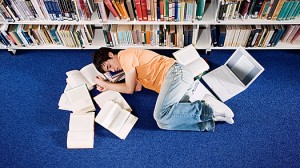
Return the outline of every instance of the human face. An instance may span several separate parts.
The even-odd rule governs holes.
[[[121,71],[122,69],[119,61],[117,57],[117,56],[110,52],[109,53],[109,57],[113,59],[110,59],[108,60],[102,64],[102,69],[106,72],[110,71],[113,72]]]

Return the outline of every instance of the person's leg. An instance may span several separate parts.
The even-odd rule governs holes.
[[[201,131],[199,124],[200,122],[212,120],[212,110],[207,110],[202,115],[203,107],[203,103],[199,101],[193,102],[194,103],[181,101],[183,97],[191,86],[193,82],[193,78],[192,73],[181,65],[175,64],[170,69],[168,72],[155,106],[154,117],[157,122],[158,126],[162,129],[175,130],[180,130]]]

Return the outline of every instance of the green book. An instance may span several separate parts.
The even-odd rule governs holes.
[[[290,20],[296,10],[299,6],[299,0],[295,1],[295,2],[289,12],[285,19],[286,20]]]
[[[295,10],[295,11],[292,16],[291,19],[295,19],[299,14],[300,10],[300,5],[299,0],[296,2],[298,2],[297,7]]]
[[[164,9],[165,13],[165,17],[164,15],[165,21],[168,21],[169,19],[169,0],[165,0],[165,11]]]
[[[204,11],[205,1],[206,0],[199,0],[197,4],[196,17],[197,20],[202,20]]]
[[[288,13],[287,12],[289,8],[288,8],[292,2],[293,1],[289,1],[289,0],[285,2],[284,3],[281,9],[279,14],[278,15],[277,19],[276,20],[278,21],[283,20],[284,13]]]
[[[290,0],[287,8],[282,17],[282,20],[285,20],[291,9],[295,4],[297,2],[295,0],[291,0],[291,2]]]

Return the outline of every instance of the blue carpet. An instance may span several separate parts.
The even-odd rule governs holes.
[[[133,109],[139,119],[136,125],[125,141],[121,140],[96,123],[94,149],[76,150],[66,150],[66,140],[68,128],[69,112],[58,110],[58,100],[64,89],[66,82],[65,72],[74,69],[79,69],[85,65],[91,63],[91,50],[52,50],[18,51],[17,56],[11,56],[6,50],[0,50],[0,109],[1,113],[0,118],[1,127],[0,136],[0,167],[22,168],[27,167],[121,167],[192,167],[300,167],[300,114],[300,88],[299,84],[300,78],[300,56],[299,51],[255,50],[248,51],[264,66],[265,70],[261,76],[245,91],[225,103],[235,112],[235,124],[231,125],[220,123],[216,125],[215,133],[210,133],[179,131],[167,131],[161,130],[157,127],[152,115],[157,94],[145,89],[141,92],[124,96]],[[203,55],[210,60],[211,70],[224,63],[234,51],[215,51],[209,56]],[[157,52],[168,55],[172,52],[161,50]],[[93,90],[92,95],[98,94],[97,90]]]

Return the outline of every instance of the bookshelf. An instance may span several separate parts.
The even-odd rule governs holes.
[[[9,22],[5,19],[3,11],[0,11],[0,25],[4,24],[11,25],[68,25],[72,26],[85,25],[91,25],[94,31],[92,42],[83,47],[79,45],[75,47],[67,47],[63,42],[63,45],[53,44],[46,43],[42,45],[27,45],[23,46],[13,45],[8,46],[0,45],[0,49],[6,49],[14,53],[16,50],[23,49],[50,49],[97,49],[108,45],[105,41],[105,35],[102,29],[104,25],[133,25],[141,25],[146,26],[150,25],[179,26],[197,26],[198,30],[198,35],[194,44],[197,49],[202,49],[208,51],[222,49],[236,49],[237,46],[230,46],[223,47],[212,45],[213,40],[211,36],[211,26],[234,26],[257,25],[271,26],[276,25],[299,25],[300,21],[299,12],[296,18],[288,21],[284,20],[280,21],[263,19],[253,19],[249,17],[246,19],[242,19],[238,17],[235,19],[220,19],[220,7],[225,3],[232,4],[239,1],[242,2],[243,0],[230,1],[220,0],[205,0],[205,8],[202,19],[198,20],[180,21],[137,21],[137,12],[135,18],[131,22],[125,19],[117,20],[110,11],[107,14],[107,22],[102,22],[99,18],[100,14],[96,12],[97,6],[92,10],[89,3],[93,2],[92,0],[81,1],[86,2],[86,9],[90,11],[91,17],[88,19],[81,19],[81,14],[78,21],[74,20],[58,20],[42,19],[32,20],[24,19],[12,22]],[[138,45],[131,43],[126,45],[118,45],[110,46],[119,49],[124,49],[130,46],[148,49],[178,49],[181,47],[170,45],[159,45],[156,43]],[[295,44],[288,43],[279,41],[277,45],[273,47],[246,47],[249,49],[300,49],[299,43]],[[71,2],[79,3],[81,0],[68,0],[64,1],[60,0],[54,0],[50,2],[62,3]],[[4,0],[0,5],[5,5],[4,2],[17,2],[23,0]],[[49,3],[49,0],[28,0],[34,2],[45,2]],[[76,8],[75,14],[79,14],[78,12],[80,7]],[[298,0],[289,0],[292,1],[300,1]],[[164,4],[167,0],[163,0]],[[41,10],[44,6],[40,6]],[[132,0],[133,4],[136,1]],[[192,1],[184,1],[187,2],[194,2]],[[45,6],[43,10],[47,9]],[[152,2],[154,1],[150,0],[148,1]]]

